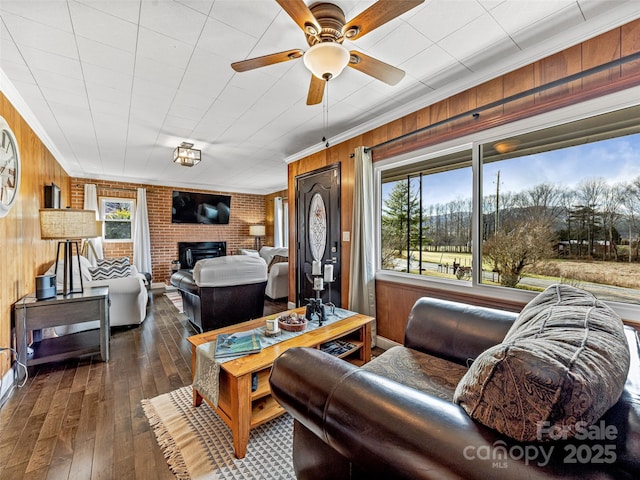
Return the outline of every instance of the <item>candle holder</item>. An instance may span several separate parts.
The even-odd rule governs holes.
[[[315,292],[315,298],[308,298],[306,308],[305,317],[309,322],[313,319],[314,315],[317,317],[319,326],[322,326],[324,321],[326,321],[326,311],[319,293],[324,289],[323,282],[323,278],[321,274],[314,274],[310,276],[307,273],[307,278],[313,285],[313,289]]]
[[[334,280],[328,281],[327,282],[325,278],[325,282],[328,286],[328,301],[325,305],[325,307],[327,307],[331,309],[331,315],[335,317],[335,310],[336,306],[332,302],[331,297],[331,293],[332,289],[331,287]]]

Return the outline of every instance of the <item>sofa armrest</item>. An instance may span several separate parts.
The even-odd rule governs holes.
[[[491,471],[480,474],[478,467],[464,458],[464,448],[474,442],[474,436],[478,437],[477,427],[460,407],[389,380],[314,349],[289,349],[276,360],[270,378],[272,394],[299,423],[339,454],[372,478],[403,479],[444,478],[491,478]],[[309,461],[302,457],[315,454],[294,440],[294,463],[309,465]],[[313,469],[307,468],[306,479],[323,478],[310,473]]]
[[[284,276],[288,277],[289,270],[289,266],[288,262],[279,262],[272,265],[268,275],[271,277],[277,277]]]
[[[405,346],[422,352],[440,357],[456,363],[467,365],[469,361],[474,359],[485,350],[501,342],[514,321],[517,317],[517,313],[426,297],[422,297],[416,302],[411,311],[405,333]]]
[[[270,377],[271,392],[280,403],[308,433],[294,438],[294,463],[298,478],[306,480],[329,478],[321,471],[323,466],[332,464],[321,459],[323,449],[309,442],[311,433],[354,467],[345,470],[365,472],[357,478],[380,479],[420,479],[447,478],[451,479],[524,478],[531,480],[554,478],[583,479],[588,478],[615,478],[620,472],[608,465],[597,467],[562,464],[567,453],[557,444],[550,461],[541,455],[549,452],[549,443],[520,444],[472,420],[459,406],[361,369],[318,350],[305,348],[291,348],[276,358]],[[514,448],[513,452],[522,452],[528,447],[528,459],[504,453]],[[351,475],[334,478],[355,478]],[[603,473],[607,467],[611,472]]]
[[[99,280],[94,280],[85,283],[85,287],[98,287],[105,286],[109,287],[109,292],[110,296],[117,294],[130,294],[143,295],[141,294],[147,295],[146,290],[145,281],[142,276],[128,276],[126,277],[121,277]]]

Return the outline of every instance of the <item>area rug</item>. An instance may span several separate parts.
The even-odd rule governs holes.
[[[293,419],[286,414],[251,430],[247,453],[244,459],[235,459],[231,431],[204,401],[198,408],[192,406],[192,388],[188,386],[148,400],[142,400],[142,406],[170,468],[178,479],[218,480],[231,479],[235,480],[252,479],[295,479],[291,454],[292,448]]]
[[[183,312],[183,307],[182,298],[181,294],[177,291],[168,291],[164,293],[164,294],[181,313]]]

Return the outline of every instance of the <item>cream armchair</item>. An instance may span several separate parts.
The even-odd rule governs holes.
[[[279,248],[268,246],[263,246],[258,253],[261,258],[267,263],[268,269],[268,277],[265,295],[272,299],[278,299],[288,297],[289,275],[288,248]]]
[[[280,262],[272,265],[268,275],[268,283],[265,291],[265,295],[272,299],[288,298],[289,266],[288,262]]]
[[[146,310],[148,299],[148,292],[146,286],[146,277],[138,272],[135,266],[131,266],[131,274],[127,277],[104,280],[92,280],[89,270],[93,265],[84,257],[80,256],[80,260],[83,288],[102,286],[109,286],[109,312],[110,326],[140,325],[146,317]],[[58,335],[62,335],[99,327],[99,321],[56,327],[54,332]],[[80,273],[76,256],[74,257],[73,268],[74,285],[80,286]],[[58,292],[62,291],[63,273],[63,262],[59,262],[58,268],[57,283]],[[55,263],[48,269],[47,274],[53,274],[55,270]]]
[[[288,298],[289,275],[288,252],[287,248],[267,246],[263,246],[259,251],[248,249],[238,249],[237,254],[255,256],[262,258],[267,265],[268,271],[268,277],[265,295],[271,299]]]

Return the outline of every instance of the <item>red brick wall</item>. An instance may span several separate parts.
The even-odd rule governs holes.
[[[136,187],[146,187],[151,242],[152,272],[153,282],[168,282],[171,274],[171,262],[178,258],[177,243],[181,241],[227,241],[227,254],[233,254],[239,248],[252,248],[254,240],[249,234],[249,224],[265,223],[265,197],[261,195],[223,192],[211,192],[231,195],[231,217],[228,225],[172,224],[171,219],[171,208],[172,190],[177,189],[191,191],[203,191],[184,188],[105,181],[100,180],[73,178],[71,182],[71,208],[82,208],[84,200],[84,183],[92,183],[97,185],[98,197],[136,198]],[[104,251],[107,258],[126,256],[133,258],[133,242],[118,242],[116,243],[105,243]]]

